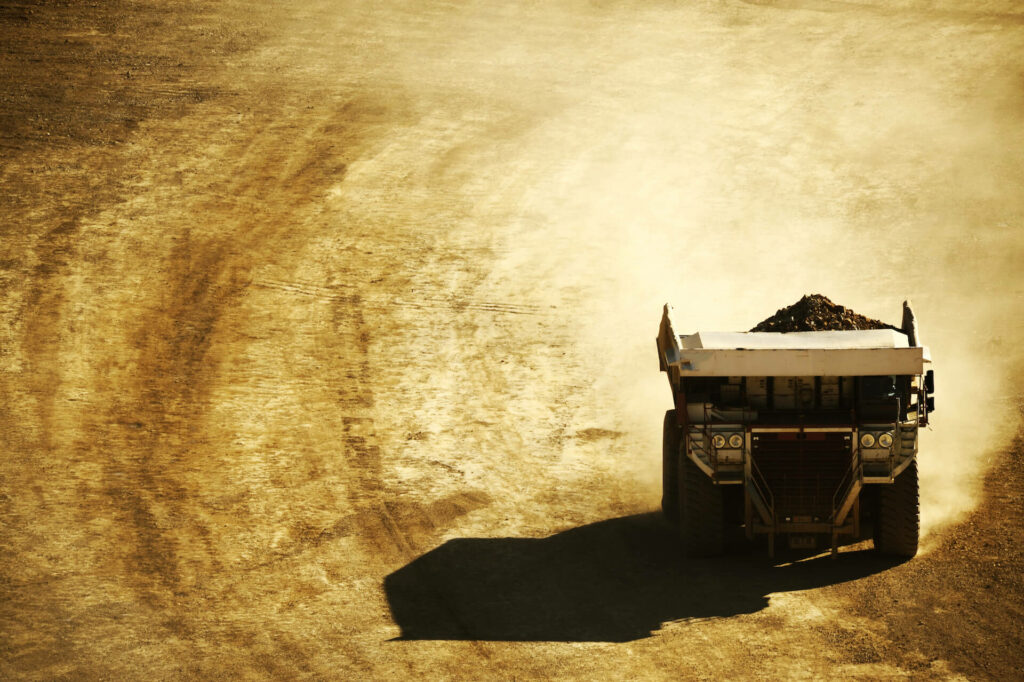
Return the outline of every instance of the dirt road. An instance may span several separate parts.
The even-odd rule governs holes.
[[[866,2],[588,3],[307,2],[51,2],[0,4],[0,670],[0,678],[631,678],[1016,677],[1024,664],[1024,577],[1020,419],[1024,147],[1024,14],[1011,2]],[[895,320],[903,297],[913,298],[939,370],[939,411],[921,457],[926,547],[916,560],[895,566],[854,545],[834,560],[770,561],[760,553],[684,562],[657,514],[660,420],[671,399],[657,371],[653,340],[662,302],[671,300],[694,327],[743,329],[812,291],[876,318]]]

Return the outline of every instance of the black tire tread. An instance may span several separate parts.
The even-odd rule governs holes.
[[[916,459],[895,479],[894,484],[882,486],[878,493],[878,513],[875,522],[875,548],[885,554],[909,558],[915,556],[918,550],[920,528],[918,467]]]
[[[666,521],[673,526],[677,526],[679,521],[679,498],[678,467],[680,452],[680,428],[677,421],[675,410],[670,410],[665,413],[663,428],[662,481],[662,493],[661,508]]]
[[[721,490],[686,454],[681,454],[679,469],[680,510],[679,521],[679,532],[684,554],[691,557],[717,556],[724,553],[724,511]]]

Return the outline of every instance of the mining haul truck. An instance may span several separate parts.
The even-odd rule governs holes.
[[[862,525],[871,526],[877,551],[909,558],[917,553],[919,533],[917,437],[934,407],[934,380],[929,351],[921,344],[912,307],[905,302],[901,329],[795,332],[699,332],[680,336],[670,305],[665,306],[657,341],[661,370],[667,373],[676,407],[665,414],[663,438],[663,512],[678,529],[687,556],[707,556],[723,552],[728,538],[767,536],[768,552],[774,556],[776,536],[784,536],[791,548],[813,548],[829,542],[834,555],[841,537],[860,538]]]

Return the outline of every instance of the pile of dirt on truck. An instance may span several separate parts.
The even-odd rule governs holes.
[[[863,316],[845,307],[834,303],[826,297],[818,294],[806,295],[793,305],[780,309],[772,316],[764,320],[751,329],[752,332],[795,332],[818,331],[883,329],[899,329],[889,324]]]

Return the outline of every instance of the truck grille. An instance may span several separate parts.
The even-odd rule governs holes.
[[[752,433],[752,457],[774,496],[776,516],[779,520],[806,521],[827,521],[831,518],[833,497],[843,477],[851,466],[852,450],[852,437],[850,432],[829,433]]]

